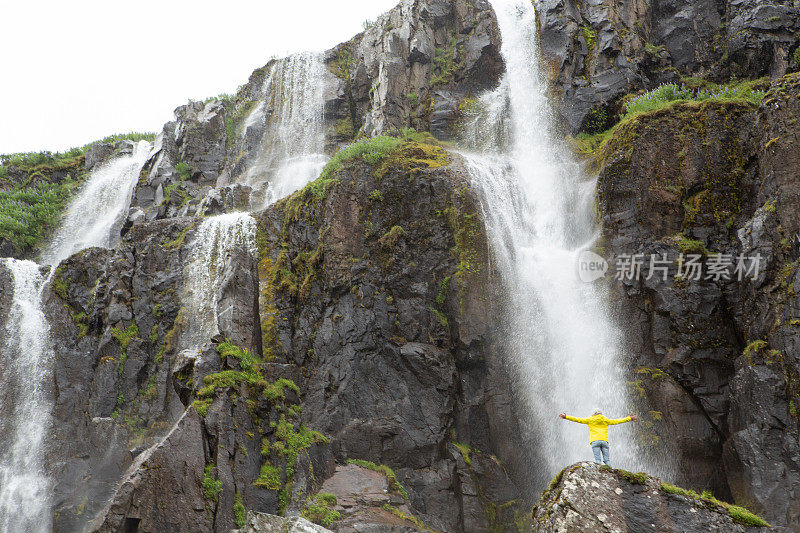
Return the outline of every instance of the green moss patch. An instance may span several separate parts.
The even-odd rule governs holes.
[[[330,493],[321,492],[307,499],[306,503],[301,512],[301,516],[312,522],[327,528],[336,521],[342,518],[341,514],[337,511],[331,508],[337,504],[336,496]]]
[[[740,506],[733,505],[716,499],[710,492],[705,491],[701,494],[689,489],[685,489],[677,486],[661,482],[660,489],[664,492],[678,495],[695,500],[703,504],[708,508],[718,510],[719,507],[728,512],[734,522],[749,526],[758,526],[771,527],[768,523],[760,517]]]

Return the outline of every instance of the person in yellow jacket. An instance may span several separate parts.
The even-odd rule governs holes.
[[[629,415],[628,417],[617,419],[610,419],[605,417],[600,409],[594,409],[591,417],[587,418],[580,418],[569,416],[564,413],[559,414],[560,418],[579,423],[588,425],[590,443],[594,456],[595,462],[604,464],[610,466],[610,452],[608,436],[608,426],[638,420],[637,415]]]

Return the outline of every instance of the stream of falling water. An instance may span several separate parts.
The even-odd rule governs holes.
[[[540,64],[535,10],[530,0],[492,0],[502,35],[502,51],[507,71],[498,88],[479,99],[482,111],[468,128],[464,139],[474,152],[463,154],[482,203],[493,256],[506,289],[505,340],[524,414],[523,425],[541,471],[533,474],[541,485],[568,464],[592,458],[586,426],[558,419],[559,412],[587,418],[597,406],[610,418],[626,416],[630,407],[624,375],[621,333],[610,320],[602,286],[581,282],[577,275],[577,253],[592,246],[597,234],[593,215],[594,181],[587,178],[552,128],[553,119]],[[630,425],[610,428],[611,460],[616,467],[654,471],[637,452]]]
[[[62,260],[79,251],[93,246],[108,247],[114,246],[119,239],[119,229],[127,213],[132,193],[137,181],[141,169],[149,155],[151,144],[146,141],[140,141],[135,146],[131,154],[114,158],[92,172],[85,184],[70,205],[48,248],[42,255],[41,261],[45,264],[56,265]]]
[[[320,54],[305,51],[277,61],[272,64],[262,87],[263,101],[250,113],[245,122],[246,127],[260,121],[265,121],[265,128],[259,151],[254,162],[243,177],[244,182],[254,187],[267,186],[264,192],[263,207],[297,190],[318,177],[328,158],[325,152],[324,109],[325,67]]]
[[[52,517],[50,498],[51,482],[46,473],[45,452],[53,400],[48,385],[52,380],[53,347],[49,337],[49,324],[42,308],[42,294],[49,277],[43,275],[37,263],[9,258],[2,260],[12,279],[13,297],[5,326],[4,339],[0,344],[0,413],[0,469],[0,532],[6,533],[51,531]],[[82,188],[70,203],[65,216],[51,243],[42,254],[42,264],[49,264],[51,273],[59,262],[74,253],[91,246],[112,246],[118,239],[118,230],[129,206],[131,194],[152,145],[141,140],[130,154],[114,158],[91,172]]]
[[[45,471],[43,447],[50,421],[51,396],[47,388],[53,351],[49,339],[49,327],[41,306],[41,294],[45,279],[35,262],[4,258],[3,263],[13,278],[13,295],[0,350],[6,356],[0,358],[0,413],[0,473],[0,531],[11,533],[50,531],[52,519],[50,509],[50,482]]]
[[[184,269],[185,284],[183,297],[186,325],[181,336],[182,346],[195,351],[220,332],[220,319],[233,318],[222,316],[233,311],[224,308],[221,313],[218,308],[226,276],[225,267],[233,253],[239,250],[251,256],[256,255],[256,229],[255,220],[247,213],[238,212],[219,215],[205,219],[197,229],[191,254],[187,265]]]

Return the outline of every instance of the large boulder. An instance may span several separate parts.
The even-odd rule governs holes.
[[[655,531],[669,533],[712,531],[736,533],[770,531],[770,527],[753,525],[761,522],[741,508],[732,507],[709,496],[701,496],[661,482],[657,479],[642,473],[635,474],[602,466],[586,461],[564,469],[555,479],[533,511],[533,531],[537,533],[568,531],[637,533],[644,531]]]

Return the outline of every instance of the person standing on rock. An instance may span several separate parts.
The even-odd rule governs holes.
[[[568,416],[564,413],[559,414],[559,418],[587,425],[589,429],[590,444],[594,455],[595,462],[604,464],[610,467],[610,451],[608,437],[608,426],[638,420],[637,415],[630,415],[624,418],[616,419],[610,419],[605,417],[600,408],[593,410],[592,416],[588,418],[580,418]]]

